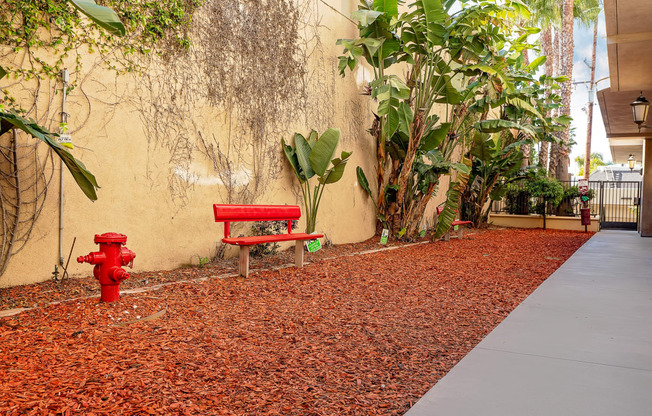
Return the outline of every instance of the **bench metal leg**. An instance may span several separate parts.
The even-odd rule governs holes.
[[[302,240],[298,240],[296,241],[295,250],[295,266],[298,267],[302,267],[304,262],[304,241]]]
[[[444,235],[443,237],[444,241],[449,241],[450,239],[450,231],[447,231]]]
[[[240,246],[239,255],[239,275],[243,277],[248,277],[249,271],[249,246]]]
[[[462,239],[463,233],[463,226],[459,225],[461,226],[458,226],[458,239]]]

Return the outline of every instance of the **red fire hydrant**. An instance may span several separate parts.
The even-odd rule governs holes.
[[[92,252],[85,256],[81,256],[76,259],[80,263],[87,262],[95,265],[93,272],[95,278],[98,279],[101,285],[101,301],[106,302],[111,302],[118,301],[120,297],[119,292],[119,284],[130,276],[121,266],[126,266],[133,267],[133,261],[136,256],[134,252],[127,248],[122,246],[126,243],[127,235],[110,232],[99,235],[95,235],[94,242],[100,245],[100,252]]]

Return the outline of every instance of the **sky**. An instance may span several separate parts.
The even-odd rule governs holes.
[[[586,142],[588,117],[587,113],[589,96],[587,84],[576,84],[572,95],[571,106],[572,125],[575,129],[575,135],[574,139],[577,143],[571,150],[570,160],[571,158],[570,172],[577,174],[578,167],[574,160],[578,156],[584,156]],[[590,70],[589,66],[591,62],[592,49],[593,27],[581,27],[576,23],[574,29],[574,51],[573,82],[590,81]],[[612,160],[605,129],[597,99],[594,100],[592,135],[592,152],[602,153],[605,161]],[[606,31],[603,11],[599,19],[595,80],[600,80],[609,76],[606,43]],[[597,89],[600,90],[609,87],[609,79],[605,79],[597,83]]]

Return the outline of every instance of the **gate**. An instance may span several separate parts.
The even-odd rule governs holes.
[[[638,226],[641,194],[641,181],[589,181],[591,199],[589,204],[591,216],[600,218],[600,228],[611,229],[626,229],[637,230]],[[492,212],[503,212],[511,214],[525,214],[532,213],[532,206],[536,201],[525,196],[519,196],[507,205],[504,200],[492,202]],[[563,199],[559,207],[548,207],[546,215],[553,215],[574,216],[579,218],[581,205],[575,196]],[[577,187],[577,181],[560,181],[564,188]]]
[[[599,199],[595,198],[592,203],[598,202],[601,227],[607,229],[626,229],[637,230],[640,209],[641,181],[600,181],[600,186]]]

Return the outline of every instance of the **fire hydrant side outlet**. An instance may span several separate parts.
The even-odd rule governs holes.
[[[133,267],[133,259],[137,256],[134,252],[123,246],[127,239],[126,235],[111,232],[99,235],[95,235],[94,242],[100,245],[99,251],[90,253],[88,255],[78,257],[77,260],[80,264],[86,262],[95,265],[93,273],[95,277],[99,280],[101,287],[101,301],[106,302],[113,302],[119,300],[119,284],[129,277],[129,273],[124,270],[121,266],[126,266]]]

